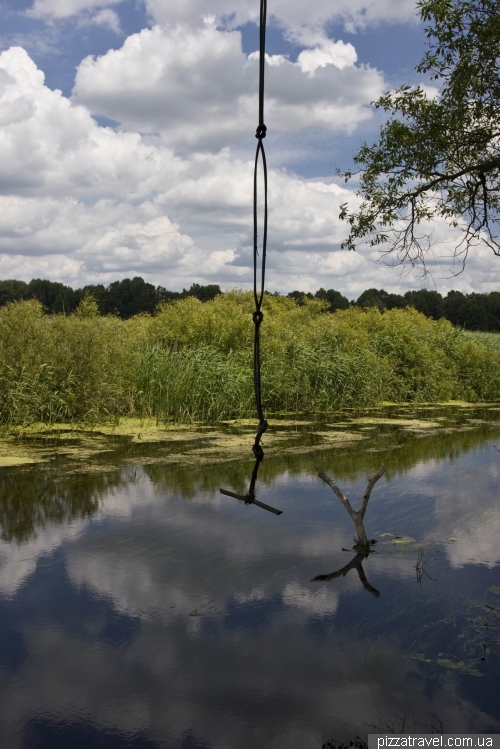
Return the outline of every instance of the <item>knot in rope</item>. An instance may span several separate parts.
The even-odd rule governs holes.
[[[257,326],[260,326],[263,320],[263,314],[261,310],[255,310],[252,315],[254,324]]]
[[[258,462],[262,461],[264,457],[264,453],[263,449],[261,445],[257,443],[253,445],[252,450],[255,457]]]
[[[264,459],[264,452],[262,447],[260,441],[268,426],[268,422],[261,416],[261,419],[259,423],[257,432],[252,450],[257,461],[260,462]]]
[[[258,427],[257,436],[258,440],[264,434],[267,429],[268,425],[268,422],[264,419],[262,420],[261,420]]]
[[[260,140],[261,140],[266,137],[267,129],[266,125],[265,124],[261,124],[257,127],[255,137]]]

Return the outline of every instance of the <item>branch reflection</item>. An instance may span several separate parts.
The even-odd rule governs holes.
[[[329,574],[319,575],[313,578],[312,581],[329,581],[341,577],[345,577],[351,569],[356,569],[360,580],[365,590],[367,591],[376,597],[380,597],[380,592],[370,584],[367,578],[362,565],[363,561],[368,557],[368,553],[357,553],[349,563],[340,569]]]

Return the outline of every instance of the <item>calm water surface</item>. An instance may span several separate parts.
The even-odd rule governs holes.
[[[345,740],[375,732],[407,730],[500,733],[500,489],[499,412],[483,410],[460,416],[441,411],[441,421],[458,422],[467,430],[411,435],[387,424],[372,429],[373,436],[356,446],[265,458],[258,484],[257,498],[284,511],[280,517],[220,495],[219,486],[244,492],[252,467],[252,460],[205,467],[146,465],[147,447],[111,472],[95,464],[83,470],[57,458],[44,466],[0,469],[0,746],[10,749],[162,749],[318,749],[329,739]],[[378,542],[362,566],[328,580],[312,581],[346,567],[354,557],[351,520],[331,489],[316,477],[315,465],[332,475],[357,507],[368,477],[384,461],[387,471],[375,487],[365,518],[367,533]]]

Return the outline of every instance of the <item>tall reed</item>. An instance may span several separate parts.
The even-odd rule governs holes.
[[[0,309],[0,424],[25,426],[36,421],[96,421],[130,415],[154,417],[158,420],[215,422],[254,414],[252,367],[252,294],[234,291],[203,304],[193,298],[160,306],[155,315],[139,315],[126,321],[110,316],[100,316],[94,301],[85,298],[73,316],[45,315],[39,302],[32,301],[9,304]],[[471,338],[445,320],[434,321],[411,309],[386,311],[349,309],[327,314],[324,303],[315,299],[299,307],[290,299],[268,294],[264,301],[264,324],[262,328],[262,378],[264,405],[268,412],[328,413],[344,408],[366,408],[382,401],[415,402],[467,399],[471,401],[500,399],[500,348],[485,340]]]

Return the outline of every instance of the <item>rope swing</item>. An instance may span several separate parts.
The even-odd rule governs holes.
[[[254,167],[253,211],[253,290],[255,309],[253,313],[254,333],[254,348],[253,367],[255,400],[259,421],[257,432],[252,449],[256,462],[253,470],[248,493],[244,496],[220,488],[220,493],[243,501],[247,504],[253,503],[279,516],[282,512],[255,499],[255,485],[260,464],[265,456],[261,443],[261,439],[267,428],[268,424],[264,416],[261,395],[260,338],[260,327],[263,321],[262,304],[264,295],[267,242],[268,213],[267,164],[263,140],[266,136],[267,129],[264,123],[264,95],[265,49],[267,9],[267,0],[260,0],[260,30],[259,69],[259,119],[256,131],[257,144]],[[264,208],[260,281],[260,287],[258,281],[258,208],[257,204],[258,194],[257,184],[260,158],[262,162],[264,181]]]
[[[264,123],[264,89],[267,0],[261,0],[260,9],[260,42],[259,65],[259,122],[255,136],[258,141],[256,151],[254,169],[253,215],[254,223],[253,250],[254,282],[254,294],[255,310],[253,314],[254,330],[254,386],[256,406],[259,419],[259,425],[254,444],[252,449],[256,459],[262,459],[264,455],[260,441],[267,428],[268,424],[264,417],[261,396],[260,347],[260,329],[263,319],[261,308],[264,294],[267,244],[268,208],[267,195],[267,165],[263,140],[266,136],[267,129]],[[264,182],[264,212],[260,290],[258,290],[258,236],[257,183],[259,160],[260,155],[262,159]]]

